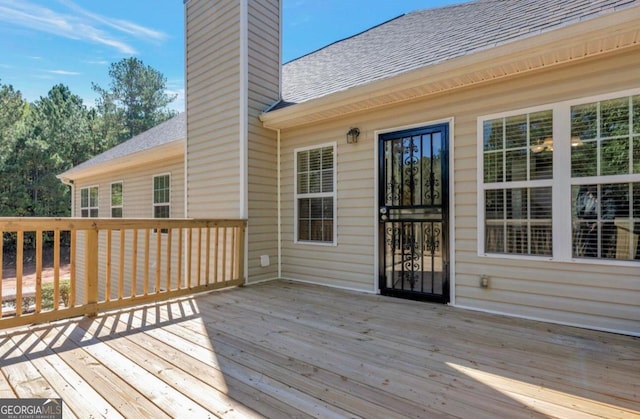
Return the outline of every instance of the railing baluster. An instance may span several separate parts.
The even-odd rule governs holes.
[[[164,233],[161,233],[162,229],[158,229],[156,236],[156,250],[155,273],[155,293],[157,294],[161,292],[160,288],[161,270],[161,253],[162,237]]]
[[[98,247],[98,231],[97,227],[92,229],[86,230],[85,245],[85,282],[86,296],[85,300],[87,305],[96,305],[98,301]],[[90,310],[87,314],[92,317],[97,315],[97,305],[95,310]]]
[[[35,232],[36,236],[36,268],[35,303],[35,313],[40,313],[42,309],[42,235],[43,233],[40,229]]]
[[[148,295],[149,276],[150,262],[150,231],[151,231],[148,227],[145,231],[145,238],[144,261],[144,274],[143,291],[143,295]]]
[[[23,255],[24,235],[23,231],[17,231],[16,256],[16,304],[15,302],[16,310],[16,316],[18,317],[22,315],[23,307],[22,296],[23,292],[22,288],[23,272]]]
[[[130,294],[132,298],[136,295],[137,281],[137,263],[138,233],[138,229],[134,228],[133,230],[132,245],[132,278]]]
[[[222,243],[223,247],[222,253],[223,257],[222,270],[222,280],[225,284],[227,281],[226,273],[227,257],[227,227],[223,227],[223,239]]]
[[[106,233],[106,263],[105,294],[105,301],[111,301],[111,283],[112,261],[112,230],[107,228]]]
[[[233,228],[238,230],[238,238],[237,242],[238,246],[237,251],[238,266],[237,279],[242,281],[244,284],[245,278],[245,259],[244,255],[245,249],[245,245],[246,229],[244,224]]]
[[[171,274],[172,252],[172,241],[173,229],[169,228],[167,233],[166,262],[166,291],[172,291],[171,282]]]
[[[217,226],[215,227],[214,256],[214,283],[217,283],[219,279],[218,263],[219,255],[218,251],[219,249],[219,232],[220,228]]]
[[[178,253],[177,270],[176,275],[177,273],[177,286],[178,290],[183,289],[182,277],[183,249],[183,229],[179,227],[178,232]]]
[[[210,253],[211,227],[207,227],[206,230],[206,247],[205,274],[205,281],[206,285],[211,283],[210,278]]]
[[[191,227],[187,229],[187,256],[186,260],[187,272],[187,288],[192,288],[192,282],[191,280],[192,274],[192,229]]]
[[[230,273],[229,278],[232,279],[236,279],[236,271],[235,273],[236,267],[236,257],[235,253],[236,247],[236,232],[237,228],[233,227],[231,229],[231,243],[230,241],[232,251],[230,256],[231,260],[229,265],[230,267]]]
[[[54,263],[53,270],[54,268],[53,276],[54,274],[53,283],[53,310],[55,311],[59,309],[60,291],[60,229],[56,228],[54,231],[54,256],[53,263]]]
[[[125,229],[120,229],[119,233],[120,237],[119,262],[119,272],[118,295],[118,299],[121,300],[124,296],[124,282],[125,250]]]
[[[202,247],[202,228],[198,228],[198,239],[197,254],[198,252],[197,261],[197,285],[200,286],[201,284],[201,279]]]
[[[76,248],[77,230],[73,229],[70,232],[70,278],[69,301],[69,307],[75,307],[76,289]]]

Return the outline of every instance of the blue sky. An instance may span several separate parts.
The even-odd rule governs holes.
[[[88,106],[94,105],[95,95],[91,88],[92,81],[107,89],[109,83],[108,70],[109,64],[133,55],[167,76],[167,90],[178,95],[178,99],[171,107],[181,111],[184,106],[184,8],[182,0],[0,0],[0,83],[14,85],[30,102],[46,95],[50,88],[59,83],[69,86],[72,92],[82,97]],[[328,44],[360,32],[409,11],[463,2],[463,0],[283,0],[283,58],[285,62],[318,49]]]

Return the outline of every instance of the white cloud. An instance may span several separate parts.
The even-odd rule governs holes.
[[[46,73],[60,75],[68,75],[72,76],[81,75],[82,73],[72,71],[62,70],[45,70]]]
[[[136,24],[136,23],[120,19],[116,19],[92,13],[78,6],[70,0],[60,0],[72,13],[64,13],[34,4],[26,0],[0,0],[0,21],[24,27],[40,32],[44,32],[79,41],[86,41],[110,47],[124,54],[131,55],[135,54],[137,50],[125,39],[132,37],[148,42],[157,42],[166,39],[167,35],[162,32]]]

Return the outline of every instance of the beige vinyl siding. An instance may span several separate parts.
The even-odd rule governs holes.
[[[248,278],[250,282],[277,278],[278,274],[277,173],[276,132],[263,128],[258,116],[279,98],[279,47],[280,43],[279,0],[273,1],[249,1],[248,14],[248,211],[249,218],[248,237]],[[259,258],[263,255],[269,256],[270,263],[269,267],[261,267]]]
[[[75,211],[79,215],[80,201],[80,188],[95,185],[99,186],[99,217],[104,218],[110,218],[110,186],[112,182],[122,181],[123,187],[123,218],[153,218],[153,176],[160,174],[170,174],[171,184],[171,203],[170,212],[172,218],[184,218],[184,161],[182,156],[178,155],[148,163],[134,168],[113,172],[105,170],[103,174],[75,180]],[[78,295],[84,302],[84,284],[82,279],[84,275],[84,234],[78,233],[77,253]],[[112,267],[119,266],[119,232],[114,232],[112,237],[113,251]],[[130,293],[130,283],[132,276],[131,259],[125,259],[125,294]],[[138,289],[142,290],[142,280],[145,276],[141,266],[144,261],[141,254],[138,260],[137,279]],[[150,262],[155,270],[155,250],[157,233],[150,233],[151,257]],[[125,255],[132,255],[132,234],[129,230],[126,235]],[[106,259],[101,256],[99,270],[100,278],[104,278],[106,274]],[[139,232],[138,245],[139,252],[144,249],[144,232]],[[106,234],[101,233],[99,240],[100,249],[104,249],[106,245]],[[117,268],[112,270],[112,283],[117,284]],[[102,288],[99,294],[101,298],[105,295]],[[161,266],[164,275],[165,267],[163,262]],[[175,249],[177,240],[172,240]]]
[[[233,0],[221,1],[191,0],[186,5],[186,51],[187,125],[188,139],[186,149],[188,216],[195,218],[238,218],[240,214],[241,193],[240,158],[240,106],[240,2]]]
[[[452,179],[455,193],[455,229],[451,231],[455,246],[455,303],[460,306],[591,327],[640,334],[640,267],[478,256],[477,205],[477,117],[640,87],[638,73],[640,54],[636,50],[555,68],[431,97],[427,99],[352,116],[341,120],[325,121],[320,125],[282,131],[283,277],[363,290],[373,290],[377,275],[372,266],[378,257],[374,252],[375,230],[377,226],[374,174],[377,164],[374,159],[376,143],[374,132],[451,118],[455,121],[450,142],[455,161]],[[338,194],[338,243],[334,248],[293,243],[293,152],[295,148],[324,143],[337,140]],[[351,126],[358,126],[362,133],[357,145],[347,145],[344,136]],[[479,288],[479,277],[482,273],[491,276],[491,287],[486,289]]]

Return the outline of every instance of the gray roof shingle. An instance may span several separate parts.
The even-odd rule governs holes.
[[[186,117],[184,111],[174,117],[120,144],[74,167],[60,176],[70,175],[74,172],[79,172],[88,168],[94,166],[124,157],[129,156],[135,153],[155,148],[172,142],[186,139]]]
[[[292,104],[299,103],[407,72],[555,29],[629,7],[640,5],[640,0],[478,0],[472,2],[432,9],[416,11],[398,17],[352,37],[337,42],[285,64],[283,68],[283,101],[272,109],[276,109]]]

